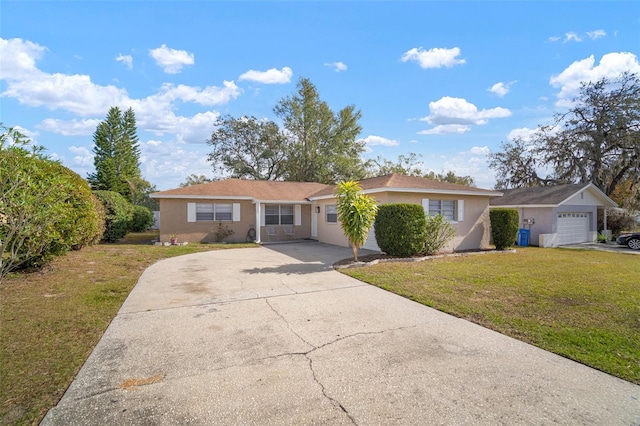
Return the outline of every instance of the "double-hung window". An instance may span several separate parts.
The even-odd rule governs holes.
[[[265,212],[264,217],[265,221],[265,225],[294,225],[294,205],[289,205],[267,204],[265,207]]]
[[[456,215],[455,210],[456,204],[455,200],[429,200],[429,215],[434,216],[440,214],[445,218],[451,221],[456,220]]]
[[[233,204],[217,204],[219,203],[212,204],[196,203],[196,221],[232,221],[233,215]]]
[[[337,223],[337,209],[336,205],[327,205],[326,208],[326,222],[329,223]]]

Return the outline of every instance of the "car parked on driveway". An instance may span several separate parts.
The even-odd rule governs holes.
[[[620,245],[627,245],[630,249],[640,250],[640,231],[635,233],[628,233],[622,234],[617,238],[616,242]]]

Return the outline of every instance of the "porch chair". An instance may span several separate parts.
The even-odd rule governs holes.
[[[284,226],[283,227],[283,231],[285,235],[285,236],[290,237],[293,241],[295,238],[295,230],[293,226],[291,225],[286,225]]]
[[[271,241],[271,236],[276,237],[276,241],[277,239],[277,229],[273,226],[266,226],[266,230],[267,236],[268,241]]]

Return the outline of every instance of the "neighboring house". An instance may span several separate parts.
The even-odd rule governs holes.
[[[235,232],[227,241],[239,242],[254,239],[258,242],[279,241],[289,239],[315,239],[321,242],[343,246],[349,245],[338,222],[334,192],[336,186],[316,183],[244,180],[240,179],[228,179],[155,193],[150,196],[160,201],[160,236],[162,241],[168,241],[171,234],[177,234],[180,241],[214,241],[213,233],[219,222]],[[389,203],[413,203],[422,205],[430,214],[440,213],[450,220],[456,230],[456,235],[448,246],[450,250],[468,250],[489,247],[489,197],[501,196],[500,192],[394,174],[359,181],[364,193],[373,196],[378,204]],[[364,248],[379,250],[372,230]]]
[[[597,235],[597,209],[602,209],[606,212],[606,207],[614,207],[618,205],[590,182],[580,184],[573,184],[504,190],[502,197],[492,198],[490,202],[491,208],[505,207],[518,209],[519,214],[520,228],[530,229],[530,244],[542,247],[556,247],[561,245],[594,241]]]

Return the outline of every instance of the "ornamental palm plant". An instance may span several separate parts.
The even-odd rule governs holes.
[[[354,261],[358,262],[358,249],[363,245],[367,238],[370,229],[374,222],[378,208],[373,198],[361,193],[362,190],[358,183],[353,181],[339,183],[335,191],[337,203],[337,212],[341,227],[345,235],[351,243],[354,256]]]

